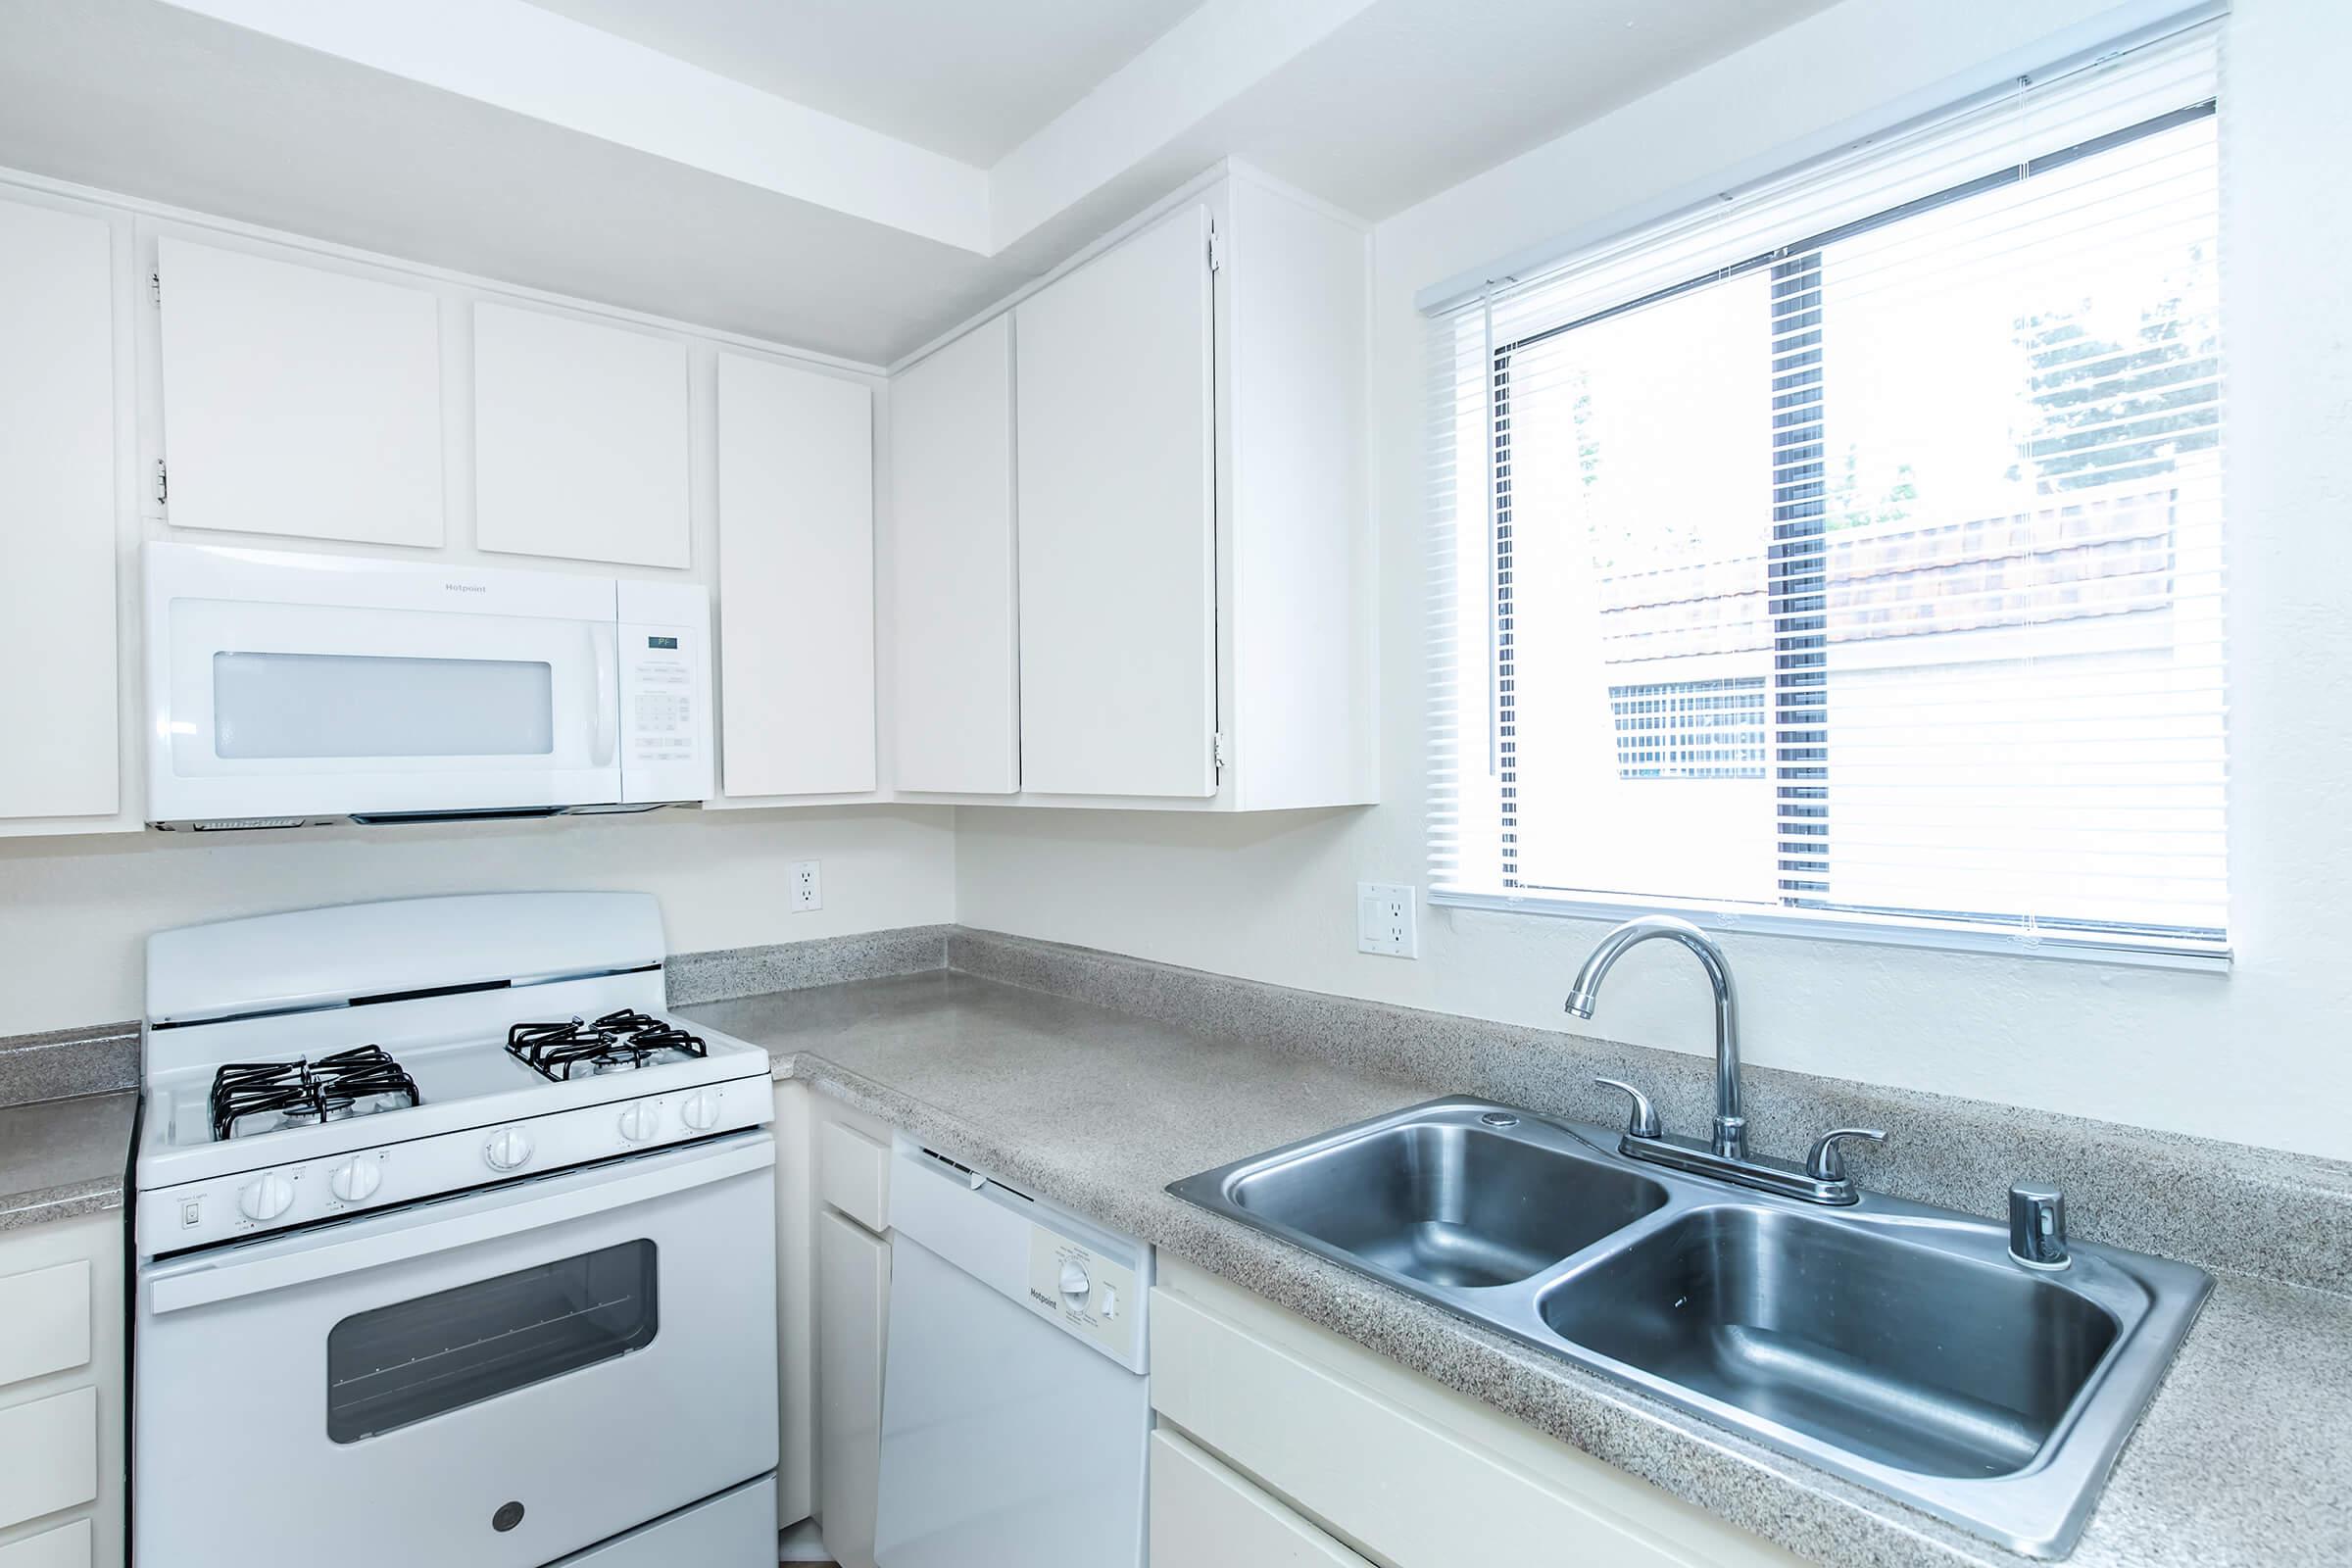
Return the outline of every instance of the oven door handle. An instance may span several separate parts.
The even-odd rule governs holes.
[[[330,1242],[298,1246],[248,1259],[225,1258],[218,1264],[157,1279],[149,1287],[150,1312],[160,1315],[317,1282],[529,1232],[661,1198],[774,1166],[774,1141],[764,1136],[735,1146],[711,1148],[652,1168],[609,1170],[576,1186],[526,1196],[518,1191],[499,1195],[509,1200],[467,1212]]]

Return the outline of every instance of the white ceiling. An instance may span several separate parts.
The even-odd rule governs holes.
[[[1200,0],[530,0],[540,7],[747,84],[974,166],[992,165],[1194,10]]]
[[[1240,158],[1372,221],[1387,217],[1831,3],[1825,0],[0,0],[0,165],[198,211],[873,363],[889,363],[970,315],[1223,157]]]

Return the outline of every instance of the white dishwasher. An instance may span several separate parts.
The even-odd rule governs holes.
[[[1145,1556],[1147,1446],[1152,1419],[1148,1388],[1146,1315],[1152,1279],[1152,1250],[900,1139],[891,1193],[892,1260],[875,1556],[882,1568],[1033,1568],[1055,1562],[1094,1568],[1140,1568]]]

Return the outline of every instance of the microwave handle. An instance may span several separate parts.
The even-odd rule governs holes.
[[[601,768],[612,764],[615,745],[618,717],[616,632],[612,625],[600,623],[589,626],[591,659],[596,672],[590,765]]]
[[[774,1166],[773,1140],[764,1136],[736,1145],[700,1151],[678,1160],[625,1174],[613,1171],[570,1189],[532,1196],[527,1189],[488,1195],[505,1200],[437,1219],[318,1246],[307,1246],[159,1279],[151,1286],[151,1311],[159,1315],[318,1282],[463,1247],[514,1236],[642,1202]]]

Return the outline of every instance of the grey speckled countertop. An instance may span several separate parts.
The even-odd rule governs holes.
[[[0,1231],[121,1207],[138,1094],[126,1091],[0,1106]]]
[[[709,1025],[769,1048],[777,1066],[1018,1185],[1148,1241],[1807,1557],[1847,1568],[2013,1567],[2027,1561],[1866,1491],[1165,1195],[1166,1183],[1237,1158],[1462,1087],[1381,1074],[1213,1037],[962,973],[931,971],[684,1008]],[[2352,1563],[2352,1298],[2226,1273],[2119,1464],[2072,1562],[2084,1568]]]

